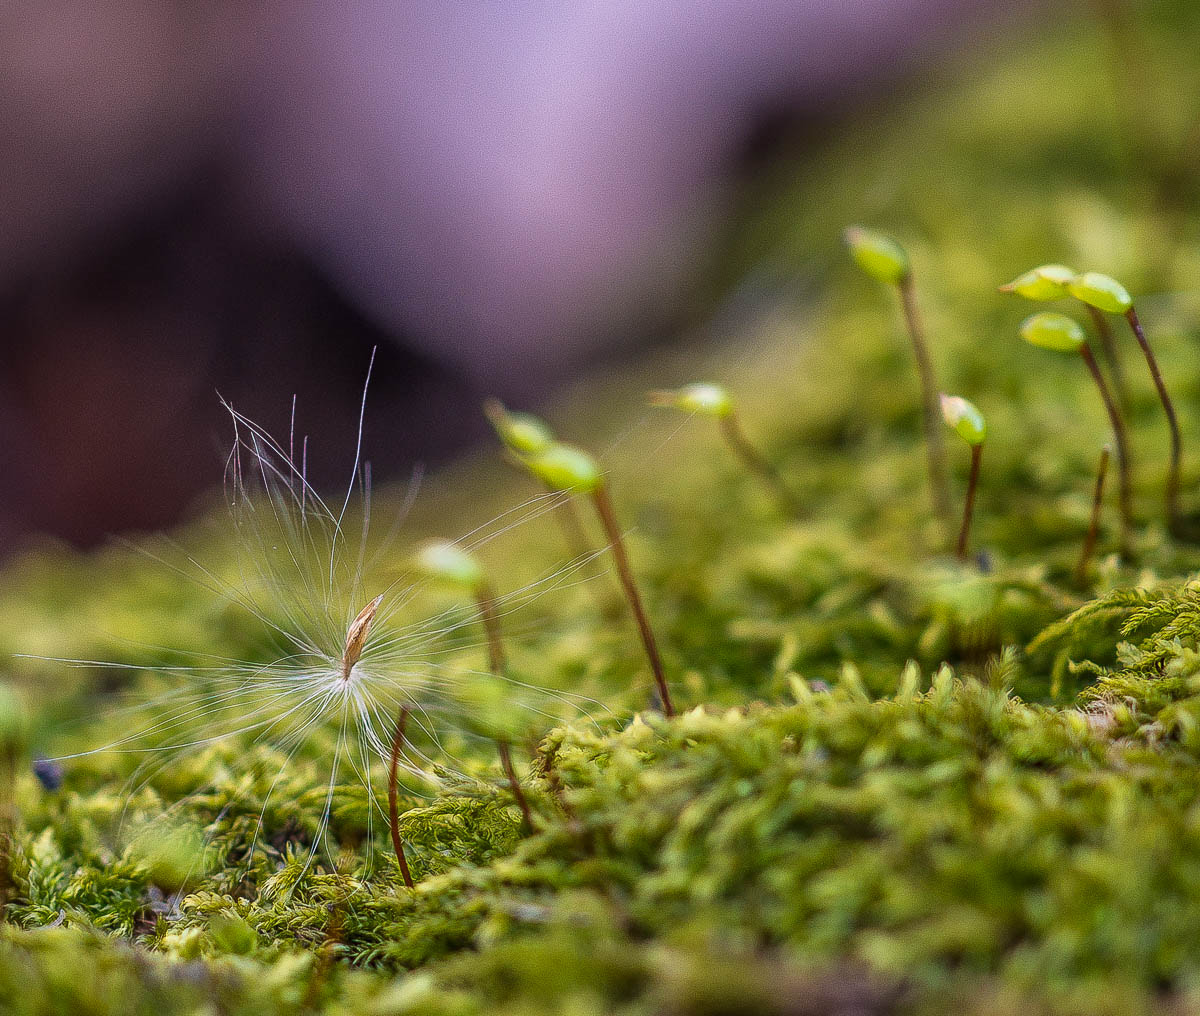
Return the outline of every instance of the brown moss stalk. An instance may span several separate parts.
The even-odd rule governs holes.
[[[1125,316],[1146,360],[1160,401],[1168,421],[1170,432],[1170,457],[1165,496],[1168,527],[1170,532],[1177,537],[1182,534],[1184,527],[1179,501],[1181,482],[1182,446],[1180,429],[1174,405],[1167,392],[1158,363],[1150,347],[1144,331],[1134,308],[1130,306]]]
[[[932,503],[936,515],[948,525],[952,516],[944,439],[939,419],[938,388],[934,370],[917,305],[911,273],[905,275],[898,284],[903,313],[916,359],[922,392],[923,420]]]
[[[1118,474],[1118,500],[1120,520],[1120,532],[1119,543],[1122,556],[1128,558],[1131,551],[1132,505],[1131,477],[1127,431],[1123,416],[1088,344],[1084,342],[1080,347],[1079,351],[1098,388],[1113,430]]]
[[[1111,456],[1111,446],[1105,445],[1102,449],[1094,487],[1089,524],[1075,572],[1076,584],[1083,585],[1086,579],[1098,538],[1105,483]]]
[[[410,710],[406,705],[400,710],[394,730],[391,748],[388,787],[389,825],[392,844],[404,883],[410,889],[415,888],[406,857],[398,826],[398,776],[399,762],[405,738],[405,730]]]
[[[673,718],[675,712],[671,699],[659,650],[636,584],[623,539],[606,485],[601,483],[590,493],[610,545],[619,578],[631,607],[651,668],[664,714]]]
[[[485,634],[488,649],[489,667],[494,675],[502,677],[506,668],[507,661],[503,646],[499,621],[494,592],[489,584],[481,583],[476,590],[476,602]]]
[[[979,477],[983,444],[971,445],[971,454],[970,467],[963,516],[956,544],[956,556],[961,561],[966,561],[968,554],[968,547],[969,535],[973,514]]]
[[[718,420],[724,438],[734,454],[748,470],[759,477],[771,491],[784,512],[794,517],[799,517],[803,514],[800,500],[785,482],[776,466],[766,458],[746,436],[736,412],[732,410]]]
[[[522,816],[525,827],[529,831],[534,831],[536,827],[532,815],[527,799],[522,789],[513,764],[510,745],[506,740],[500,739],[496,743],[502,767]]]
[[[1094,325],[1104,359],[1109,369],[1117,402],[1127,419],[1131,411],[1131,401],[1122,363],[1120,359],[1113,330],[1108,318],[1101,310],[1089,303],[1084,303]]]
[[[487,641],[490,671],[497,677],[503,677],[507,663],[502,641],[499,620],[494,593],[488,584],[482,583],[476,591],[476,600]],[[511,747],[507,740],[498,738],[496,744],[501,765],[520,811],[527,830],[532,831],[536,828],[528,802],[516,773],[511,754]]]

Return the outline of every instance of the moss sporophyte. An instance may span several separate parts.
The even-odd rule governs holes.
[[[904,250],[892,237],[857,226],[851,226],[844,231],[844,239],[854,261],[867,275],[883,284],[896,287],[918,368],[922,399],[924,434],[927,451],[929,479],[933,507],[939,518],[948,523],[951,516],[948,475],[944,442],[938,419],[938,386],[932,360],[917,305],[910,260]]]
[[[523,468],[547,490],[564,496],[566,505],[573,496],[587,497],[591,500],[606,536],[623,592],[633,615],[649,662],[662,708],[666,716],[674,716],[674,709],[656,639],[640,595],[602,469],[593,457],[577,447],[558,441],[544,442],[540,436],[551,433],[544,425],[533,428],[535,437],[532,443],[518,439],[519,431],[514,421],[535,419],[526,414],[512,414],[495,399],[485,402],[485,412],[514,461]]]
[[[528,473],[525,460],[550,448],[556,441],[553,431],[545,421],[531,413],[509,411],[499,399],[489,398],[483,402],[483,412],[502,443],[509,461],[518,468]],[[588,537],[571,494],[559,496],[554,506],[554,514],[568,550],[577,561],[585,562],[590,574],[595,576],[594,563],[598,555]],[[601,612],[608,615],[612,604],[605,592],[606,582],[589,583]],[[543,483],[543,488],[557,495],[563,493]]]
[[[1072,297],[1072,285],[1079,276],[1074,270],[1062,264],[1047,264],[1029,270],[1011,282],[999,287],[1000,292],[1013,293],[1034,301],[1046,302]],[[1110,371],[1118,405],[1127,417],[1130,411],[1130,398],[1122,364],[1113,333],[1108,321],[1096,307],[1085,302],[1084,306],[1093,322],[1105,361]]]
[[[1118,404],[1125,418],[1129,416],[1131,402],[1113,335],[1105,314],[1119,314],[1125,318],[1142,352],[1169,426],[1170,454],[1165,495],[1166,516],[1169,532],[1178,537],[1188,536],[1180,505],[1182,458],[1181,434],[1175,407],[1169,396],[1156,358],[1150,346],[1128,290],[1118,281],[1110,276],[1094,271],[1078,273],[1062,265],[1046,265],[1031,270],[999,289],[1043,302],[1071,296],[1086,308],[1097,330],[1112,376]]]
[[[651,669],[663,711],[669,718],[675,713],[656,639],[640,595],[603,472],[594,458],[579,448],[560,442],[524,459],[525,467],[549,489],[568,494],[580,494],[591,499],[607,538],[620,581],[636,623]]]
[[[943,394],[939,398],[945,424],[969,446],[971,455],[967,488],[962,521],[956,543],[956,555],[959,560],[967,560],[969,535],[974,508],[983,446],[987,431],[986,423],[982,415],[974,405],[962,397]]]
[[[1169,396],[1157,360],[1152,351],[1128,290],[1121,283],[1109,276],[1096,272],[1086,272],[1073,279],[1068,287],[1072,295],[1099,315],[1105,313],[1120,314],[1125,318],[1144,356],[1158,397],[1168,422],[1170,435],[1170,455],[1165,498],[1168,527],[1172,534],[1178,536],[1184,535],[1184,522],[1179,502],[1182,464],[1182,445],[1180,429],[1174,405]]]
[[[1121,522],[1120,543],[1122,555],[1128,557],[1131,549],[1132,501],[1128,440],[1124,419],[1092,353],[1081,326],[1071,318],[1055,312],[1041,312],[1030,316],[1021,325],[1019,330],[1022,338],[1032,345],[1057,352],[1078,353],[1084,361],[1098,389],[1113,430],[1118,468],[1120,518]]]
[[[693,383],[672,391],[653,391],[647,396],[651,405],[676,409],[687,414],[705,416],[715,419],[726,442],[738,460],[765,484],[784,512],[793,517],[800,517],[803,513],[801,501],[784,480],[778,469],[747,437],[741,423],[733,397],[723,386],[709,383]]]
[[[425,575],[453,586],[472,596],[478,608],[480,620],[485,631],[491,677],[502,682],[506,673],[506,656],[503,645],[495,594],[478,559],[463,548],[449,541],[435,540],[425,544],[415,556],[416,567]],[[495,741],[502,767],[527,829],[532,830],[534,826],[531,811],[512,763],[510,725],[505,723],[505,716],[513,709],[501,690],[492,701],[481,700],[481,695],[466,696],[474,707],[488,710],[492,715],[476,715],[474,724],[487,728]]]

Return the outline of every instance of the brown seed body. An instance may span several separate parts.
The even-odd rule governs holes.
[[[341,663],[341,679],[348,682],[353,668],[361,658],[371,627],[383,598],[382,593],[363,608],[348,627],[344,651]]]

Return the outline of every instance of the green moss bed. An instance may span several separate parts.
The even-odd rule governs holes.
[[[247,736],[152,753],[107,751],[64,759],[57,789],[35,779],[28,758],[89,752],[146,725],[185,666],[216,656],[255,664],[278,654],[266,625],[202,584],[131,548],[84,555],[38,546],[8,565],[0,592],[0,646],[15,655],[7,669],[30,714],[29,754],[16,758],[0,952],[0,1006],[11,1013],[700,1014],[1200,1012],[1200,548],[1167,537],[1162,508],[1168,432],[1137,347],[1115,320],[1130,386],[1136,525],[1132,559],[1117,559],[1115,497],[1110,495],[1090,581],[1073,580],[1107,419],[1080,361],[1020,343],[1016,327],[1033,305],[996,293],[996,285],[1049,260],[1113,273],[1132,289],[1180,412],[1185,441],[1184,509],[1200,511],[1200,258],[1197,174],[1181,158],[1195,117],[1197,16],[1168,4],[1136,27],[1151,64],[1136,93],[1122,92],[1106,36],[1085,16],[1019,32],[960,66],[938,66],[905,107],[849,124],[816,155],[782,160],[741,203],[712,290],[758,294],[730,300],[713,351],[665,352],[584,386],[548,415],[562,435],[602,454],[680,712],[670,721],[651,707],[652,682],[629,616],[612,607],[613,575],[577,575],[505,607],[512,675],[532,688],[563,693],[513,748],[538,829],[527,833],[477,717],[447,712],[441,745],[424,744],[436,782],[402,779],[400,827],[417,887],[403,886],[376,802],[387,795],[384,759],[363,779],[344,767],[333,788],[327,834],[315,851],[337,732],[316,727],[294,752]],[[893,232],[910,252],[942,387],[972,399],[989,419],[971,562],[953,562],[928,508],[917,381],[893,296],[856,271],[839,243],[842,226],[855,220]],[[457,537],[538,493],[491,450],[427,480],[400,539],[377,568],[391,582],[420,536]],[[705,378],[736,392],[746,427],[803,499],[804,519],[789,520],[725,450],[711,421],[645,408],[645,389]],[[565,565],[561,532],[530,510],[480,552],[502,594]],[[403,609],[413,618],[459,610],[454,630],[421,647],[451,683],[484,665],[469,609],[446,591],[424,590]],[[237,556],[222,506],[172,538],[210,571],[229,575]],[[961,505],[968,451],[951,440],[954,498]],[[185,733],[202,741],[221,706],[215,702]],[[112,661],[121,667],[63,666],[36,656]],[[389,431],[368,409],[366,452]],[[405,494],[377,491],[377,519]],[[150,538],[156,557],[183,559]]]

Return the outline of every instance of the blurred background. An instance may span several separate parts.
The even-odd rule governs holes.
[[[692,332],[721,310],[723,238],[744,194],[777,158],[798,159],[863,110],[884,106],[896,92],[935,82],[950,55],[960,64],[1070,12],[1001,0],[613,0],[596,3],[327,0],[213,0],[205,5],[124,0],[49,0],[0,11],[0,317],[7,334],[0,371],[0,548],[9,552],[36,531],[88,546],[110,533],[170,524],[219,480],[228,427],[215,393],[284,434],[293,393],[299,397],[299,428],[312,436],[312,460],[344,470],[370,351],[378,345],[367,440],[377,479],[407,475],[418,460],[435,464],[483,434],[477,403],[488,392],[530,407],[606,359]]]

